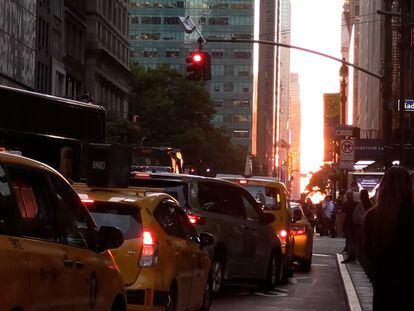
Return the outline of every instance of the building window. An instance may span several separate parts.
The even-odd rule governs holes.
[[[170,49],[166,51],[166,57],[170,58],[171,57],[175,58],[179,58],[180,56],[179,50],[177,49]]]
[[[143,57],[148,58],[157,57],[158,52],[156,48],[146,48],[143,52]]]
[[[160,40],[161,34],[159,33],[141,33],[141,40]]]
[[[233,102],[233,106],[236,107],[248,108],[250,107],[250,103],[249,100],[234,100]]]
[[[239,115],[241,114],[232,116],[232,122],[237,123],[247,123],[248,121],[248,116],[246,115]]]
[[[244,130],[234,129],[233,132],[233,137],[236,138],[249,138],[249,130]]]
[[[212,58],[223,58],[224,56],[224,51],[222,50],[213,50],[211,54],[212,56]]]
[[[163,19],[163,23],[166,24],[179,24],[179,20],[178,17],[164,17]]]
[[[52,46],[53,54],[55,57],[60,58],[61,56],[61,34],[55,30],[53,30]]]
[[[62,0],[55,0],[51,3],[53,3],[53,12],[54,16],[60,19],[62,19]]]
[[[214,100],[213,103],[214,107],[219,108],[224,106],[223,100]]]
[[[226,17],[217,17],[213,18],[209,18],[209,25],[226,25],[230,24],[228,22],[228,18]]]
[[[134,24],[139,24],[139,17],[135,16],[134,15],[131,19],[131,23]]]
[[[243,51],[239,50],[238,52],[236,49],[234,56],[236,57],[234,58],[245,59],[250,59],[251,57],[251,51]]]
[[[154,17],[141,17],[141,24],[161,24],[161,17],[156,17],[152,16]]]
[[[233,92],[234,88],[233,82],[224,82],[224,86],[223,88],[224,92]]]

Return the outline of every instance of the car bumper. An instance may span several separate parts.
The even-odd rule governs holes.
[[[164,310],[166,305],[168,301],[168,292],[164,291],[160,291],[149,289],[127,289],[126,292],[127,296],[128,310]]]

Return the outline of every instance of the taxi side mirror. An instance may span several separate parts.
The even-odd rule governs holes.
[[[101,226],[99,229],[99,247],[101,251],[103,251],[109,249],[117,248],[123,244],[124,240],[123,234],[120,229],[116,228],[117,227],[105,226]]]
[[[201,232],[199,236],[200,242],[200,249],[202,249],[206,246],[211,245],[213,245],[215,240],[213,235],[209,233],[205,232]]]

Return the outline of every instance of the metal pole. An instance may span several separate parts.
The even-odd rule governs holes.
[[[365,73],[378,79],[382,79],[383,77],[375,73],[364,68],[336,57],[323,53],[309,49],[297,46],[277,42],[262,40],[238,39],[207,39],[206,42],[217,43],[256,43],[266,45],[278,46],[281,47],[295,49],[306,52],[324,57],[342,63],[346,65],[351,66],[357,70]]]

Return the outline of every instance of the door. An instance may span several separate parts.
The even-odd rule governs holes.
[[[0,255],[0,279],[2,279],[0,305],[6,310],[12,310],[15,306],[20,305],[25,309],[29,308],[32,302],[30,294],[29,282],[27,282],[28,272],[28,259],[23,249],[22,239],[16,236],[17,234],[16,220],[17,214],[17,207],[12,196],[12,191],[5,172],[0,163]]]
[[[191,261],[192,275],[190,292],[189,297],[189,309],[193,310],[197,310],[201,308],[203,301],[206,283],[208,279],[209,269],[209,260],[206,253],[200,249],[199,237],[193,226],[189,221],[188,217],[185,213],[180,210],[177,215],[179,219],[180,223],[184,230],[187,242],[188,248],[191,253]]]
[[[249,223],[251,242],[253,246],[250,257],[251,261],[251,265],[250,266],[256,277],[263,278],[265,274],[271,252],[275,244],[276,233],[275,233],[270,225],[264,225],[260,223],[260,214],[262,213],[257,205],[257,202],[251,197],[252,196],[244,191],[241,195],[247,219]]]
[[[168,236],[167,240],[172,244],[174,257],[171,259],[171,263],[174,267],[175,275],[178,284],[177,295],[177,310],[182,310],[187,309],[190,301],[190,295],[192,284],[193,262],[192,251],[188,244],[185,230],[181,223],[180,216],[183,213],[174,201],[168,199],[161,202],[154,212],[154,216]]]
[[[64,180],[59,177],[54,175],[50,175],[50,182],[54,195],[54,212],[59,228],[61,242],[66,252],[65,261],[66,268],[71,271],[71,292],[72,296],[71,300],[76,310],[105,310],[112,302],[113,297],[105,297],[103,289],[105,282],[109,281],[105,275],[105,268],[104,264],[95,251],[97,244],[97,238],[98,232],[89,214],[77,195],[73,190]]]
[[[19,246],[23,251],[28,260],[28,273],[27,278],[30,290],[29,291],[32,301],[34,310],[72,310],[71,294],[73,283],[71,283],[71,272],[65,265],[65,261],[66,252],[63,246],[58,243],[58,236],[56,231],[51,213],[50,197],[45,175],[39,171],[16,167],[8,167],[14,197],[17,204],[18,215],[17,220],[17,234],[22,237],[19,241]]]

